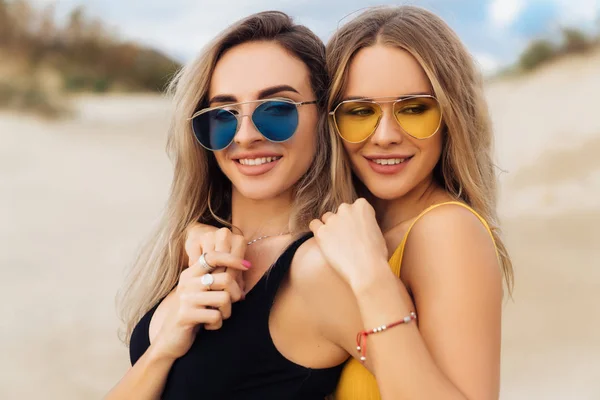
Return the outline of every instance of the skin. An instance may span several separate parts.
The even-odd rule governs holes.
[[[392,103],[382,104],[383,114],[377,130],[367,141],[355,144],[344,142],[345,148],[351,162],[353,171],[366,186],[374,197],[381,200],[404,200],[408,194],[427,191],[432,185],[431,172],[439,160],[442,150],[443,134],[437,134],[426,140],[416,139],[404,133],[393,116]],[[402,51],[389,52],[387,47],[375,46],[359,51],[350,66],[348,86],[344,98],[359,97],[365,98],[380,97],[396,98],[400,95],[421,94],[434,95],[433,90],[424,71],[409,53]],[[393,154],[412,157],[402,172],[388,176],[384,179],[370,168],[365,156]]]
[[[290,235],[284,235],[271,239],[267,246],[260,244],[247,251],[246,240],[240,235],[234,235],[225,228],[207,235],[201,235],[205,244],[206,260],[210,265],[221,267],[213,273],[215,281],[209,292],[199,279],[206,273],[195,257],[189,268],[182,272],[177,287],[162,301],[152,318],[149,331],[151,346],[108,395],[106,399],[130,399],[133,393],[137,399],[159,399],[173,362],[188,351],[200,327],[217,330],[231,314],[231,303],[240,300],[244,294],[241,287],[252,288],[290,240]],[[258,132],[248,118],[244,118],[232,144],[226,149],[215,153],[219,166],[232,183],[232,223],[252,237],[287,231],[292,195],[291,188],[309,167],[313,157],[316,140],[315,132],[318,116],[315,105],[307,105],[299,108],[299,125],[294,137],[283,143],[270,143]],[[210,106],[250,101],[266,98],[284,97],[298,102],[314,100],[307,67],[277,44],[270,42],[251,42],[234,47],[225,53],[216,65],[209,92]],[[264,174],[253,176],[243,175],[235,164],[237,157],[253,157],[267,152],[281,157],[276,166]],[[241,108],[242,115],[250,114],[256,105],[244,104]],[[236,271],[246,271],[242,285],[236,283]]]
[[[240,107],[241,115],[249,115],[243,118],[233,143],[225,150],[214,152],[220,168],[232,183],[233,197],[244,198],[244,204],[251,200],[260,201],[277,197],[284,199],[291,199],[291,188],[309,168],[315,152],[316,139],[314,128],[317,123],[317,114],[315,105],[300,106],[298,110],[301,116],[297,130],[290,140],[280,143],[269,142],[254,128],[250,115],[258,104],[245,104]],[[212,78],[208,98],[216,100],[209,103],[209,107],[277,97],[283,97],[297,102],[314,100],[306,67],[303,62],[289,55],[285,50],[275,43],[247,43],[226,52],[219,61]],[[266,152],[282,157],[275,170],[265,174],[250,177],[241,173],[236,165],[238,156]],[[289,89],[275,89],[285,84]],[[282,66],[281,59],[288,61]],[[303,147],[306,151],[297,151]]]
[[[316,236],[300,247],[293,261],[289,279],[281,289],[271,315],[270,331],[276,346],[285,357],[300,364],[313,367],[331,365],[348,354],[358,358],[355,341],[357,332],[402,319],[413,310],[418,313],[418,322],[399,326],[369,337],[366,367],[376,376],[382,399],[434,398],[439,399],[497,399],[499,390],[502,278],[493,242],[481,222],[470,212],[462,207],[447,205],[428,212],[413,228],[405,248],[400,281],[392,274],[387,261],[418,214],[431,205],[453,199],[434,181],[432,173],[441,153],[444,130],[425,140],[413,139],[401,130],[391,114],[391,106],[385,106],[383,118],[376,131],[369,139],[359,144],[344,144],[355,173],[372,193],[373,207],[364,199],[341,205],[336,214],[329,213],[309,225]],[[431,92],[431,85],[417,61],[403,50],[378,44],[358,51],[350,67],[346,97],[355,96],[374,98]],[[412,156],[408,164],[394,176],[375,174],[363,157],[374,154],[400,154]],[[202,242],[191,240],[189,248],[202,249]],[[206,231],[206,227],[195,226],[189,232]],[[307,339],[305,347],[298,344],[301,336]]]
[[[365,327],[374,327],[400,319],[414,309],[408,298],[410,293],[418,314],[418,324],[402,325],[369,338],[368,368],[375,374],[383,399],[431,398],[442,399],[498,399],[499,385],[502,279],[492,240],[482,224],[472,213],[459,206],[443,206],[428,213],[414,226],[407,242],[401,272],[402,285],[398,285],[387,266],[387,259],[402,239],[414,218],[428,206],[452,199],[433,179],[432,171],[440,156],[443,136],[442,131],[429,139],[417,140],[405,133],[395,121],[389,104],[379,126],[370,139],[358,144],[344,144],[355,172],[374,196],[374,209],[364,200],[341,206],[336,214],[329,214],[311,223],[311,229],[327,262],[351,288],[358,304]],[[419,64],[410,54],[400,49],[380,45],[359,50],[350,67],[346,96],[382,97],[431,92],[431,85]],[[394,154],[413,155],[406,166],[393,176],[374,173],[364,156]],[[324,301],[313,295],[314,302]]]

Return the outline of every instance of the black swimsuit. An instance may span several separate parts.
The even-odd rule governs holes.
[[[188,353],[175,361],[169,374],[162,398],[168,400],[192,399],[197,400],[236,399],[284,400],[291,399],[322,400],[325,396],[333,392],[340,376],[343,364],[332,368],[316,369],[306,368],[287,359],[276,349],[269,332],[269,314],[279,286],[288,273],[295,252],[311,235],[306,235],[291,244],[247,295],[245,300],[232,304],[232,317],[225,321],[221,329],[214,331],[200,331]],[[132,365],[140,358],[150,345],[148,333],[150,321],[158,305],[140,319],[132,334],[130,349],[130,354]]]

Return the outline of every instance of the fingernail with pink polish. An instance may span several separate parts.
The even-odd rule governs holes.
[[[247,268],[251,268],[252,266],[251,262],[250,262],[246,260],[242,260],[242,265],[246,267]]]

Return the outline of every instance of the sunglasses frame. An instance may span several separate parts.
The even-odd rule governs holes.
[[[403,132],[413,138],[420,140],[424,140],[432,137],[439,131],[442,125],[443,117],[443,113],[438,99],[432,95],[408,95],[410,96],[396,97],[389,97],[367,98],[345,100],[337,104],[335,108],[329,112],[329,116],[333,118],[333,124],[338,135],[345,141],[349,143],[356,144],[361,143],[369,139],[376,131],[384,113],[382,105],[392,103],[393,107],[398,103],[408,100],[418,98],[429,98],[435,100],[440,110],[440,119],[437,127],[433,133],[427,137],[421,138],[416,137],[407,132],[402,126],[395,116],[394,119],[400,127]],[[380,108],[381,112],[373,129],[364,139],[354,142],[344,138],[339,129],[335,115],[338,108],[344,104],[353,102],[361,102],[375,104]],[[380,99],[384,101],[376,101]]]
[[[297,102],[287,98],[269,98],[267,99],[262,99],[236,103],[226,104],[218,106],[206,108],[197,111],[187,120],[191,122],[191,127],[195,140],[204,148],[209,151],[220,151],[224,150],[230,146],[238,132],[242,122],[242,118],[249,116],[254,128],[267,140],[274,143],[281,143],[291,139],[297,130],[298,126],[296,128],[289,138],[284,140],[278,141],[272,140],[267,137],[260,131],[251,118],[258,107],[264,103],[273,101],[282,102],[294,105],[298,108],[303,105],[313,104],[317,104],[317,100]],[[222,109],[231,113],[237,120],[236,129],[230,142],[225,147],[217,150],[209,148],[200,142],[194,130],[193,123],[192,121],[197,117],[208,112],[220,109]],[[257,102],[257,105],[250,114],[235,114],[229,110],[224,109],[227,107],[237,106],[247,104],[252,104]]]

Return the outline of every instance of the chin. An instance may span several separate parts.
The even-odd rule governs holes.
[[[289,189],[284,185],[280,183],[267,182],[255,183],[245,182],[241,185],[236,185],[235,187],[239,194],[245,198],[257,201],[266,200],[278,197]]]
[[[407,186],[405,182],[400,182],[396,183],[393,179],[388,181],[380,179],[376,179],[372,181],[364,180],[363,179],[363,183],[371,194],[377,198],[383,200],[387,200],[387,201],[396,199],[406,195],[409,191]]]
[[[388,187],[382,187],[374,188],[374,190],[369,189],[370,193],[379,199],[389,201],[400,198],[406,194],[406,191],[401,189],[392,188]]]

